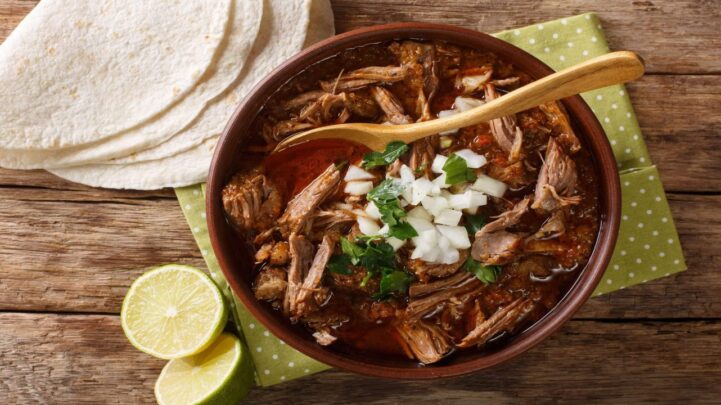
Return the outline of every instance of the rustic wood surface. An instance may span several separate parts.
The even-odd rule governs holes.
[[[721,2],[710,0],[654,1],[537,0],[533,1],[449,0],[432,7],[427,2],[410,0],[333,0],[338,32],[381,22],[402,21],[444,22],[490,32],[588,11],[598,11],[612,48],[637,50],[646,60],[649,74],[629,88],[653,161],[659,166],[689,266],[687,272],[593,299],[559,333],[506,367],[466,377],[434,382],[383,381],[333,370],[270,388],[253,390],[248,402],[275,403],[396,403],[409,400],[418,403],[499,403],[568,401],[621,403],[664,402],[719,403],[721,396],[721,251],[717,244],[721,236]],[[154,403],[152,387],[163,362],[135,351],[123,337],[117,314],[127,285],[147,267],[170,261],[202,266],[202,261],[171,190],[136,192],[100,190],[69,183],[42,171],[17,172],[0,168],[0,403]],[[34,0],[0,0],[0,42],[38,2]]]

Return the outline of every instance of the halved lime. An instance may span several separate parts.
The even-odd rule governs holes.
[[[169,361],[163,369],[155,385],[155,395],[159,404],[164,405],[193,404],[238,404],[253,385],[253,373],[248,353],[237,337],[224,332],[208,349],[196,355]]]
[[[173,359],[192,355],[200,352],[209,346],[223,330],[227,319],[227,310],[220,291],[209,277],[199,270],[189,266],[170,264],[153,269],[140,276],[131,286],[123,302],[121,313],[121,323],[126,336],[133,345],[140,350],[156,357],[164,359]]]

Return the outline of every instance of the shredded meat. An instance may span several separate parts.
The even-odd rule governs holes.
[[[371,119],[375,119],[379,114],[379,108],[370,92],[365,90],[347,93],[346,106],[352,113],[360,117]]]
[[[503,308],[498,310],[488,319],[479,318],[476,327],[466,336],[462,340],[457,346],[463,348],[475,345],[483,345],[490,339],[499,333],[504,331],[509,332],[523,320],[525,316],[534,309],[535,304],[532,300],[525,298],[518,298]]]
[[[557,130],[559,134],[558,137],[559,141],[572,155],[581,149],[581,144],[570,124],[567,113],[563,107],[559,102],[551,102],[540,105],[539,108],[549,118],[551,123]]]
[[[315,179],[292,199],[288,203],[285,211],[278,221],[281,233],[285,236],[295,233],[304,233],[308,230],[309,222],[308,220],[314,212],[317,207],[330,195],[334,192],[340,183],[341,178],[340,172],[333,163],[324,172]]]
[[[337,338],[331,334],[331,329],[327,327],[323,327],[313,333],[313,337],[315,338],[317,343],[323,346],[327,346],[331,344],[337,340]]]
[[[311,301],[311,297],[319,290],[321,282],[327,263],[334,251],[334,247],[337,239],[337,235],[325,235],[316,253],[307,275],[295,298],[295,305],[290,306],[296,308],[296,316],[301,316],[306,313],[309,312],[315,302]]]
[[[453,346],[449,338],[443,330],[429,323],[418,321],[419,322],[405,323],[397,326],[397,330],[400,336],[414,357],[425,364],[431,364],[440,360],[452,350]]]
[[[431,170],[432,164],[436,154],[435,148],[433,146],[434,137],[427,137],[416,141],[411,144],[409,163],[410,168],[416,173],[421,173],[430,178],[432,173]]]
[[[310,103],[315,101],[327,93],[321,90],[315,90],[302,93],[283,103],[283,107],[287,112],[291,112],[299,110],[303,107]]]
[[[329,93],[357,90],[372,85],[380,85],[393,83],[403,80],[407,74],[407,69],[403,66],[371,66],[362,68],[340,75],[337,79],[321,81],[320,85],[323,90]]]
[[[313,224],[312,226],[314,234],[338,231],[345,229],[356,221],[356,214],[350,210],[336,206],[325,209],[321,209],[317,211],[313,218]]]
[[[449,277],[443,278],[432,282],[424,283],[420,282],[412,284],[409,289],[409,295],[411,298],[415,298],[427,295],[444,289],[449,287],[456,286],[470,280],[473,276],[470,272],[459,272]]]
[[[283,299],[287,287],[286,276],[286,272],[284,269],[276,267],[268,267],[259,272],[254,283],[254,294],[257,299],[269,301],[279,301]]]
[[[560,207],[580,203],[580,196],[572,196],[577,182],[577,175],[575,163],[562,149],[553,137],[549,139],[544,162],[541,169],[535,191],[535,200],[532,206],[533,209],[540,211],[550,212]]]
[[[252,231],[261,232],[273,226],[282,208],[283,198],[277,187],[263,174],[256,172],[248,174],[240,173],[234,176],[224,188],[222,194],[222,199],[225,212],[234,224],[243,231]]]
[[[520,157],[523,133],[517,123],[515,115],[511,115],[491,120],[489,123],[492,135],[500,147],[509,153],[509,162],[516,162]],[[500,96],[493,84],[489,83],[484,86],[485,101],[492,101]]]
[[[410,41],[405,41],[398,43],[394,43],[389,47],[391,51],[395,53],[400,62],[402,67],[406,68],[408,72],[406,82],[416,93],[415,107],[415,115],[422,121],[433,119],[433,116],[430,110],[430,105],[434,97],[438,90],[439,82],[437,71],[436,49],[434,44],[429,44]]]
[[[518,252],[524,237],[515,233],[507,232],[505,229],[517,224],[528,208],[530,201],[528,197],[522,200],[511,209],[498,216],[496,220],[487,224],[480,230],[476,233],[472,248],[472,255],[474,259],[479,261],[484,264],[489,265],[505,264],[514,258]]]
[[[408,116],[404,114],[403,108],[400,102],[390,91],[382,87],[374,86],[370,88],[370,90],[374,100],[386,115],[386,121],[396,125],[412,123],[412,119]]]
[[[288,243],[284,241],[278,242],[269,242],[262,245],[255,254],[256,263],[262,263],[267,262],[271,265],[276,266],[282,266],[287,264],[290,260]]]
[[[462,90],[462,95],[469,95],[477,91],[482,90],[484,85],[489,82],[493,73],[493,69],[491,65],[485,65],[481,67],[465,69],[458,74],[455,81],[455,87]]]
[[[284,315],[289,316],[297,312],[296,308],[297,302],[297,296],[301,287],[303,276],[307,273],[313,259],[313,244],[304,237],[293,232],[289,238],[289,243],[291,259],[287,277],[287,287],[283,302],[283,311]]]
[[[422,298],[411,300],[406,309],[406,317],[410,320],[418,320],[427,314],[432,312],[447,301],[458,296],[474,292],[483,287],[483,283],[474,277],[472,278],[465,278],[459,281],[456,285],[450,286],[433,294],[428,295]]]
[[[565,233],[565,214],[563,210],[555,210],[551,215],[531,238],[538,240],[552,239],[562,235]]]
[[[504,166],[493,164],[488,165],[488,175],[509,185],[514,188],[519,188],[530,184],[534,181],[527,173],[527,167],[524,165],[525,161],[517,161],[517,162]]]

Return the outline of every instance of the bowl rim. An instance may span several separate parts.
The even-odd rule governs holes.
[[[580,136],[586,147],[590,148],[599,180],[599,200],[601,216],[596,242],[588,262],[562,299],[542,318],[494,352],[454,364],[409,368],[394,367],[363,362],[324,348],[316,343],[303,338],[285,325],[256,300],[246,282],[233,269],[231,259],[233,247],[227,237],[221,236],[223,227],[228,228],[221,200],[223,186],[231,175],[222,163],[238,146],[237,133],[251,122],[270,95],[306,67],[348,48],[397,39],[445,40],[462,46],[466,42],[473,42],[470,48],[481,48],[497,54],[537,79],[554,72],[551,68],[532,55],[513,45],[481,32],[449,25],[411,22],[376,25],[357,29],[323,40],[297,54],[275,69],[255,86],[235,110],[220,138],[211,162],[206,191],[206,206],[208,229],[212,247],[222,271],[235,294],[250,313],[277,337],[305,355],[331,366],[364,375],[400,379],[426,379],[464,375],[504,363],[537,345],[551,335],[570,319],[590,296],[602,277],[613,253],[618,233],[621,213],[621,196],[618,169],[610,144],[600,124],[590,108],[579,95],[561,100],[578,127],[583,127]]]

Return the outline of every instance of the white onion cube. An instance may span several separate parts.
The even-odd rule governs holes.
[[[416,231],[420,236],[424,231],[435,230],[434,225],[428,220],[416,217],[407,216],[405,219]]]
[[[446,162],[448,158],[447,157],[440,154],[437,154],[434,159],[431,166],[431,170],[432,172],[440,174],[440,173],[444,173],[442,169]]]
[[[443,251],[443,254],[440,261],[444,264],[451,264],[456,263],[459,261],[460,257],[459,251],[456,249],[449,249]]]
[[[389,237],[384,240],[393,247],[394,251],[396,251],[402,247],[405,243],[405,241],[394,237]]]
[[[439,212],[439,214],[435,216],[434,222],[437,224],[456,226],[458,225],[462,216],[462,212],[457,210],[449,209],[444,209]]]
[[[442,210],[449,207],[449,203],[445,198],[438,196],[439,197],[430,196],[426,196],[421,202],[422,206],[432,215],[436,216]]]
[[[501,198],[507,190],[507,185],[502,182],[481,173],[471,187],[474,190],[479,191],[492,196]]]
[[[472,208],[480,206],[485,206],[487,203],[487,197],[484,193],[477,191],[473,190],[469,190],[471,197],[471,206],[468,208]]]
[[[359,196],[364,195],[371,191],[373,188],[373,181],[352,181],[345,184],[344,192],[347,194]]]
[[[415,176],[412,169],[408,166],[404,164],[400,167],[399,172],[401,180],[404,184],[408,184],[414,181],[415,180]]]
[[[433,187],[433,183],[425,177],[423,177],[413,181],[411,185],[412,193],[412,197],[410,201],[411,204],[416,205],[420,203],[422,199],[428,195],[432,191]]]
[[[378,209],[374,202],[370,202],[366,207],[364,211],[366,215],[370,217],[370,218],[377,219],[377,220],[381,218],[381,214]]]
[[[356,219],[358,224],[360,232],[366,235],[378,235],[381,229],[375,220],[365,217],[360,216]]]
[[[469,208],[472,206],[472,199],[471,190],[468,190],[461,194],[454,194],[449,197],[448,201],[451,208],[459,210]]]
[[[470,242],[466,228],[462,226],[457,226],[437,225],[436,227],[442,236],[444,236],[449,239],[452,246],[457,249],[466,249],[471,247],[471,242]]]
[[[467,97],[457,96],[454,102],[454,108],[460,112],[464,112],[476,107],[480,106],[484,104],[483,100]]]
[[[470,149],[464,149],[454,152],[454,153],[466,161],[467,167],[472,168],[479,168],[486,164],[486,158],[482,155],[478,154],[474,152]]]
[[[344,178],[346,182],[361,180],[371,180],[375,178],[374,175],[359,167],[355,165],[349,165],[348,169]]]
[[[446,174],[444,173],[434,179],[433,182],[439,189],[448,188],[452,187],[451,186],[450,184],[446,184]]]
[[[410,218],[418,218],[423,219],[429,222],[433,220],[432,216],[423,206],[419,205],[409,211],[408,210],[407,217]]]

